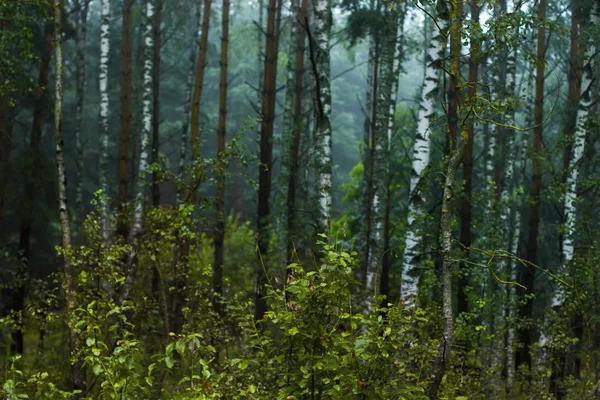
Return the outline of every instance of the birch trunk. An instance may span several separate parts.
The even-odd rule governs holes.
[[[515,365],[516,335],[516,323],[518,311],[515,284],[507,286],[508,308],[508,320],[506,354],[507,394],[509,398],[514,398],[515,381],[516,371]],[[515,184],[515,188],[518,189],[523,185],[523,181],[526,173],[529,138],[526,133],[521,133],[521,145],[517,155],[519,162],[519,173],[516,174]],[[522,196],[520,196],[514,211],[511,224],[514,228],[510,250],[512,254],[516,255],[518,250],[518,245],[521,238],[521,212],[524,202]],[[533,64],[528,78],[527,93],[526,121],[525,126],[531,126],[533,112],[532,108],[533,102]],[[513,283],[517,281],[517,261],[512,257],[509,263],[510,279]]]
[[[403,258],[401,290],[401,300],[407,308],[415,307],[418,295],[419,277],[419,258],[423,236],[419,224],[425,213],[424,207],[426,203],[425,194],[421,192],[420,187],[430,160],[430,142],[429,137],[431,133],[435,119],[435,92],[439,85],[440,75],[439,65],[444,58],[445,36],[448,29],[448,10],[443,2],[443,6],[438,13],[438,17],[425,58],[426,63],[424,85],[421,97],[419,110],[417,119],[418,123],[416,136],[413,148],[413,152],[408,210],[408,221]]]
[[[315,219],[316,233],[328,233],[331,202],[330,190],[332,185],[332,135],[330,119],[331,111],[330,62],[330,48],[332,17],[331,0],[313,0],[313,17],[310,24],[311,36],[311,56],[313,67],[313,72],[316,85],[314,115],[315,122],[314,129],[314,142],[313,149],[315,156],[314,162],[315,168],[316,191],[317,197]]]
[[[190,113],[192,101],[192,91],[194,83],[194,72],[196,69],[196,48],[198,45],[201,34],[201,0],[197,0],[196,5],[196,20],[193,28],[194,35],[190,52],[189,67],[186,86],[184,112],[180,141],[180,155],[178,169],[179,177],[184,178],[185,167],[187,152],[187,146],[189,139],[188,133],[190,120]],[[177,203],[180,203],[182,199],[182,192],[178,191],[176,195],[177,197]]]
[[[83,183],[84,153],[81,138],[81,132],[84,110],[84,102],[86,89],[85,68],[85,52],[87,25],[87,20],[89,8],[89,0],[83,0],[80,8],[78,21],[76,41],[76,110],[74,134],[77,158],[76,159],[76,194],[75,205],[76,215],[81,218],[84,214],[83,205]]]
[[[139,238],[143,229],[143,217],[145,206],[147,180],[146,175],[149,166],[150,148],[150,137],[152,126],[152,93],[153,89],[152,85],[153,67],[153,34],[155,5],[154,0],[146,0],[144,15],[143,56],[144,61],[143,72],[142,128],[141,132],[138,171],[139,176],[136,182],[134,201],[134,215],[133,224],[130,234],[129,242],[133,244],[133,250],[128,259],[130,269],[126,277],[120,297],[120,302],[128,298],[134,282],[137,273],[136,256],[136,249],[139,243]]]
[[[106,243],[108,243],[109,237],[109,207],[108,198],[109,194],[108,185],[108,155],[109,137],[108,133],[109,127],[109,122],[108,70],[110,43],[109,39],[110,15],[110,0],[101,0],[100,55],[99,89],[100,99],[99,109],[100,131],[99,137],[100,143],[99,179],[100,187],[105,198],[101,205],[101,217],[102,235]]]
[[[153,66],[154,64],[152,83],[153,87],[152,126],[152,164],[159,164],[160,119],[160,100],[159,96],[160,84],[161,30],[162,0],[156,0],[156,9],[154,27],[154,55]],[[157,208],[160,204],[160,186],[158,179],[157,171],[153,169],[152,176],[152,205]]]
[[[67,189],[64,147],[63,118],[63,75],[64,71],[62,47],[62,0],[53,0],[54,20],[54,32],[55,66],[56,73],[54,99],[54,126],[56,153],[56,163],[58,175],[58,210],[62,234],[62,246],[64,250],[64,266],[66,311],[69,327],[69,340],[71,353],[76,356],[72,368],[73,389],[80,390],[84,389],[81,373],[82,361],[77,355],[77,333],[75,329],[75,318],[73,314],[75,307],[75,285],[73,281],[73,272],[69,253],[71,245],[71,235],[67,203]]]

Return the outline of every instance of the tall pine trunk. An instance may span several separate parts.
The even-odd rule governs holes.
[[[440,76],[439,66],[444,58],[445,39],[448,27],[448,12],[446,3],[441,1],[435,28],[425,58],[426,65],[424,82],[417,119],[418,123],[416,136],[412,151],[413,155],[412,160],[408,212],[408,223],[403,258],[401,285],[401,299],[407,308],[414,307],[417,300],[419,281],[419,260],[423,236],[420,227],[421,220],[425,215],[424,207],[426,203],[425,193],[421,189],[430,159],[430,136],[436,116],[435,108],[436,104],[435,95],[439,84]]]
[[[180,155],[178,169],[178,174],[182,179],[184,176],[187,153],[187,147],[189,139],[188,133],[190,121],[190,114],[192,102],[192,91],[194,84],[194,72],[196,69],[196,48],[199,42],[201,29],[201,0],[197,0],[196,5],[196,18],[193,27],[193,39],[190,54],[185,96],[185,100],[183,120],[180,141]],[[180,203],[182,199],[182,191],[178,189],[177,196],[177,202]]]
[[[292,120],[291,136],[289,152],[289,168],[287,202],[287,262],[292,263],[295,253],[294,236],[296,232],[296,201],[298,174],[298,166],[299,150],[302,137],[302,106],[304,78],[304,58],[306,47],[305,29],[301,22],[306,20],[308,4],[308,0],[301,0],[301,5],[292,11],[296,14],[296,37],[294,75],[293,122]]]
[[[221,304],[223,272],[224,254],[225,222],[224,210],[225,198],[225,155],[226,133],[227,107],[228,60],[229,22],[229,16],[230,4],[229,0],[223,0],[222,23],[220,85],[218,138],[217,153],[217,177],[216,200],[216,224],[214,266],[214,280],[213,287],[216,297],[213,302],[213,306],[219,314],[221,311],[220,304]]]
[[[393,9],[385,12],[384,21],[386,28],[383,32],[381,48],[381,78],[377,96],[374,100],[377,104],[377,111],[375,117],[375,134],[373,146],[373,180],[371,222],[365,288],[365,305],[367,310],[371,310],[379,281],[375,278],[381,278],[381,272],[384,249],[385,223],[386,208],[388,196],[389,156],[390,130],[389,132],[391,96],[397,77],[395,68],[396,42],[397,44],[398,17],[397,10]]]
[[[67,202],[67,189],[64,147],[63,118],[63,75],[64,71],[62,47],[62,0],[54,0],[54,32],[55,66],[56,74],[54,100],[54,127],[56,151],[56,163],[58,175],[58,210],[62,234],[62,247],[64,251],[64,268],[66,312],[69,328],[69,340],[71,353],[75,358],[72,368],[73,387],[76,391],[84,388],[81,374],[82,360],[78,357],[77,344],[77,333],[75,329],[75,319],[73,314],[75,310],[75,286],[73,278],[73,272],[69,253],[71,245],[71,235]]]
[[[542,142],[544,110],[545,50],[545,23],[547,7],[547,0],[540,0],[538,7],[538,17],[541,22],[537,35],[537,46],[535,88],[534,126],[533,135],[532,166],[532,177],[529,204],[529,229],[527,245],[527,261],[533,263],[537,262],[540,211],[542,176]],[[519,330],[519,340],[522,344],[517,353],[516,358],[517,368],[523,365],[531,368],[531,358],[530,349],[533,339],[533,327],[525,323]],[[528,293],[535,293],[534,269],[530,268],[523,268],[518,282],[526,289],[518,288],[518,293],[521,297]],[[533,301],[530,299],[523,302],[520,309],[520,317],[526,320],[531,320],[533,312]]]
[[[195,203],[197,195],[197,181],[199,173],[197,164],[200,158],[199,118],[200,114],[200,104],[204,80],[209,29],[210,25],[211,0],[204,0],[203,18],[199,48],[198,59],[196,69],[192,102],[190,133],[192,148],[192,171],[191,178],[188,190],[188,197],[192,203]]]
[[[109,195],[108,184],[109,119],[108,75],[108,71],[110,44],[109,36],[110,22],[110,0],[101,0],[100,53],[99,90],[100,97],[99,112],[100,129],[99,136],[100,147],[99,150],[100,155],[99,168],[99,181],[103,196],[105,197],[101,204],[101,229],[104,240],[108,243],[109,237],[109,212],[108,195]]]
[[[266,46],[266,52],[264,62],[264,81],[262,99],[262,117],[260,141],[260,155],[257,223],[258,245],[258,267],[256,273],[256,280],[254,304],[255,308],[254,316],[257,321],[263,318],[266,307],[266,289],[267,281],[265,260],[268,251],[270,220],[270,200],[272,181],[272,141],[275,115],[276,95],[277,58],[277,47],[278,33],[276,27],[278,12],[277,8],[281,6],[276,0],[269,0],[267,15]]]

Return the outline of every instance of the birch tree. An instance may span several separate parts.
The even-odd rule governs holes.
[[[317,198],[315,214],[315,224],[317,228],[317,233],[326,233],[328,228],[328,219],[330,215],[331,197],[330,191],[332,184],[332,135],[330,118],[331,114],[330,55],[330,46],[332,19],[331,0],[313,0],[313,15],[310,24],[311,35],[310,42],[312,68],[316,87],[314,105],[314,160]]]
[[[108,157],[109,137],[108,133],[109,125],[108,69],[110,44],[109,38],[110,18],[110,0],[101,0],[100,52],[99,87],[100,99],[99,110],[100,132],[99,136],[100,146],[100,153],[99,176],[100,187],[105,198],[101,205],[102,236],[107,243],[109,239],[109,228],[108,179]]]
[[[62,0],[53,0],[54,26],[55,68],[56,73],[54,97],[54,125],[56,160],[56,164],[58,176],[58,211],[62,235],[62,243],[64,262],[63,272],[65,281],[64,285],[66,305],[66,312],[69,328],[69,341],[71,353],[75,358],[72,368],[73,389],[80,390],[84,389],[81,373],[82,362],[77,353],[77,345],[78,335],[75,329],[75,320],[73,314],[75,310],[75,287],[72,267],[70,257],[70,251],[72,241],[67,202],[67,175],[65,165],[63,122],[63,81],[64,71],[62,45]]]
[[[435,27],[425,58],[426,65],[424,82],[417,119],[418,123],[416,136],[412,151],[413,155],[412,160],[408,209],[408,221],[402,267],[401,298],[406,307],[414,307],[418,293],[419,275],[419,255],[423,237],[418,224],[425,214],[424,206],[426,202],[425,194],[421,189],[430,159],[430,137],[435,119],[435,110],[436,102],[435,95],[439,84],[440,76],[439,64],[444,59],[445,37],[448,26],[448,11],[444,1],[438,11]]]

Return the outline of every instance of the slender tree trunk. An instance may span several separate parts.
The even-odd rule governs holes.
[[[374,94],[377,90],[375,81],[376,69],[376,50],[377,44],[373,33],[369,34],[368,51],[367,76],[365,103],[365,117],[363,125],[363,153],[362,206],[362,212],[363,222],[361,226],[360,238],[361,242],[358,276],[358,280],[363,287],[366,280],[368,258],[369,254],[371,219],[371,197],[372,185],[371,162],[372,126],[374,118]],[[371,7],[373,8],[375,2],[371,0]]]
[[[63,115],[62,109],[63,101],[63,76],[62,29],[61,0],[54,0],[54,38],[56,78],[55,82],[54,111],[54,128],[56,143],[56,162],[58,174],[58,210],[62,234],[62,246],[65,251],[69,251],[71,244],[71,235],[67,203],[67,187],[64,152]],[[73,314],[75,307],[75,290],[70,255],[65,252],[64,257],[64,266],[66,313],[69,323],[69,339],[70,347],[72,355],[77,355],[77,333],[75,329],[75,318]],[[72,370],[73,388],[82,391],[84,387],[81,375],[82,360],[76,356]]]
[[[197,186],[196,181],[199,174],[197,163],[200,157],[199,119],[200,111],[200,103],[204,81],[204,75],[205,71],[209,29],[210,25],[211,0],[204,0],[203,21],[202,25],[196,73],[195,77],[191,113],[191,128],[190,133],[192,145],[192,178],[190,184],[188,197],[192,203],[195,203],[197,195]]]
[[[258,12],[259,12],[257,24],[257,56],[256,63],[257,85],[257,102],[256,107],[258,110],[262,103],[262,99],[264,88],[263,89],[264,79],[264,59],[265,55],[264,48],[265,33],[264,28],[264,0],[258,0]],[[257,130],[257,138],[260,138],[262,126],[259,122]]]
[[[213,287],[216,297],[213,303],[216,313],[221,313],[220,302],[221,304],[223,272],[224,252],[225,222],[224,218],[225,189],[225,155],[226,133],[227,103],[228,60],[229,22],[229,14],[230,4],[229,0],[223,0],[222,28],[221,47],[221,60],[220,83],[219,114],[217,157],[218,162],[217,179],[216,204],[216,223],[215,246],[214,279]]]
[[[259,264],[257,274],[254,303],[255,307],[255,320],[262,320],[266,307],[266,290],[267,280],[265,259],[268,251],[270,216],[270,201],[272,178],[272,141],[275,115],[276,93],[277,59],[277,47],[278,33],[276,30],[277,0],[269,0],[267,13],[266,52],[264,63],[264,81],[262,101],[262,116],[260,146],[260,156],[257,223]]]
[[[392,92],[397,80],[396,59],[395,61],[398,29],[398,15],[397,10],[386,10],[385,21],[386,30],[383,31],[381,73],[380,85],[376,99],[377,105],[377,111],[375,121],[375,134],[374,149],[372,213],[369,246],[370,250],[368,258],[365,291],[366,289],[366,309],[371,310],[374,299],[373,295],[377,290],[377,277],[381,278],[382,259],[384,251],[385,227],[385,217],[387,210],[389,165],[390,123],[390,107],[392,103]]]
[[[316,85],[314,115],[315,120],[314,131],[315,176],[317,197],[315,219],[316,233],[328,233],[328,222],[330,217],[331,199],[330,191],[332,184],[332,135],[330,119],[331,111],[330,64],[330,46],[332,19],[331,0],[313,0],[313,17],[310,24],[311,38],[309,36],[312,67]]]
[[[386,157],[391,157],[392,139],[396,129],[395,122],[396,101],[398,95],[400,71],[401,65],[404,58],[404,24],[406,13],[406,3],[402,2],[398,7],[397,18],[397,25],[396,42],[393,59],[392,81],[387,126],[387,137],[388,145]],[[390,190],[391,180],[391,171],[388,171],[385,184],[387,194],[386,199],[384,221],[384,233],[382,263],[380,286],[380,293],[389,299],[389,272],[391,267],[390,228],[391,196]]]
[[[109,55],[110,43],[109,39],[110,17],[110,0],[101,0],[100,53],[99,91],[100,97],[99,111],[100,129],[99,139],[100,143],[99,182],[102,193],[105,198],[101,205],[101,221],[102,236],[107,243],[109,239],[109,207],[108,198],[109,194],[108,185],[108,176],[109,118],[108,74]]]
[[[119,212],[118,227],[118,234],[126,239],[128,235],[128,229],[124,207],[128,200],[129,168],[129,146],[131,126],[131,74],[132,44],[131,29],[132,7],[135,0],[124,0],[122,10],[123,15],[122,28],[121,66],[120,79],[120,126],[119,149],[118,171],[119,187],[119,201],[118,208]]]
[[[159,160],[159,144],[160,137],[159,132],[160,120],[160,103],[159,99],[160,79],[161,24],[162,6],[162,0],[156,0],[156,7],[154,33],[154,51],[153,89],[153,106],[152,110],[153,114],[152,121],[152,164],[158,164]],[[152,177],[152,203],[154,207],[160,206],[160,184],[159,186],[157,171],[153,168]]]
[[[542,141],[544,110],[543,104],[544,100],[545,49],[545,23],[547,7],[547,0],[540,0],[538,7],[538,16],[541,23],[538,29],[537,42],[535,99],[533,142],[532,167],[532,178],[529,205],[529,230],[527,248],[527,260],[532,263],[537,263],[538,240],[539,230],[542,172]],[[531,360],[530,349],[533,338],[533,327],[526,325],[519,329],[519,338],[522,346],[517,353],[516,361],[517,367],[524,365],[531,368]],[[526,293],[535,293],[534,269],[530,268],[524,268],[521,273],[520,282],[526,289],[518,288],[518,294],[522,296]],[[532,318],[533,310],[533,303],[531,299],[521,305],[520,314],[521,318],[528,320]]]
[[[305,21],[307,16],[308,0],[301,0],[301,6],[293,10],[296,15],[296,41],[294,89],[293,110],[293,122],[289,154],[290,163],[289,167],[287,207],[287,231],[288,235],[287,244],[287,261],[291,264],[295,255],[294,239],[296,223],[296,197],[298,177],[298,154],[302,137],[302,104],[304,79],[304,58],[306,47],[305,29],[302,25],[302,21]]]
[[[44,30],[44,39],[40,59],[37,88],[34,94],[34,105],[30,144],[31,155],[33,159],[33,173],[37,174],[40,169],[40,145],[44,122],[45,113],[47,110],[47,103],[45,99],[49,75],[52,50],[53,32],[53,27],[51,22],[46,22]],[[29,262],[31,230],[33,219],[35,196],[37,191],[34,184],[32,176],[24,176],[23,179],[25,188],[24,199],[25,208],[24,216],[21,220],[19,243],[19,252],[26,270]],[[20,313],[24,308],[25,286],[21,285],[13,290],[13,310]],[[23,335],[22,326],[13,332],[13,353],[22,354],[23,350]]]
[[[575,249],[574,244],[575,238],[576,204],[578,200],[577,189],[579,170],[584,154],[588,119],[592,104],[591,85],[594,78],[593,65],[595,48],[594,44],[586,46],[581,42],[577,44],[580,50],[585,50],[585,59],[589,60],[585,67],[579,83],[579,93],[575,105],[576,111],[574,128],[575,132],[567,132],[567,136],[574,138],[571,148],[572,153],[564,153],[569,166],[566,172],[566,191],[564,201],[565,234],[562,238],[561,248],[562,252],[562,265],[558,273],[569,281],[575,279],[578,274],[570,268]],[[556,365],[552,373],[551,391],[559,398],[563,398],[565,394],[558,386],[556,381],[560,378],[560,373],[566,370],[564,349],[557,349]],[[542,350],[541,361],[544,365],[548,362],[550,351],[547,347],[552,338],[552,325],[557,321],[552,321],[552,315],[547,320],[540,337],[540,346]],[[563,308],[567,299],[566,289],[563,284],[558,284],[553,294],[551,305],[556,312],[560,312]],[[598,6],[594,5],[591,9],[590,26],[594,26],[599,19]],[[572,29],[576,29],[578,24],[583,37],[583,23],[574,23]]]
[[[83,0],[81,6],[79,13],[76,42],[76,106],[75,135],[75,143],[77,156],[76,161],[77,168],[75,209],[77,217],[80,218],[84,216],[83,199],[83,183],[84,153],[81,138],[81,131],[84,112],[84,103],[86,87],[85,70],[85,49],[86,43],[87,21],[89,6],[89,0]]]
[[[144,58],[143,77],[143,94],[142,127],[140,143],[139,163],[138,172],[139,176],[136,182],[134,201],[134,214],[133,225],[129,235],[129,240],[133,245],[133,250],[129,257],[127,264],[130,266],[119,300],[121,302],[129,297],[137,273],[136,256],[136,249],[139,243],[139,238],[143,229],[143,218],[145,206],[146,192],[146,180],[144,177],[148,170],[150,153],[150,137],[152,126],[152,95],[153,87],[152,83],[153,69],[153,36],[155,4],[153,0],[146,0],[145,8],[144,31],[143,60]]]
[[[462,34],[462,10],[458,9],[456,13],[454,13],[455,19],[451,20],[450,31],[450,54],[449,65],[450,71],[449,84],[447,96],[448,98],[448,135],[446,141],[449,150],[444,154],[450,154],[456,143],[459,124],[459,89],[461,60]],[[468,312],[468,298],[466,290],[469,283],[467,271],[468,264],[461,262],[458,282],[457,299],[457,311],[459,315]],[[462,221],[461,219],[461,239],[467,239],[470,243],[470,238],[463,238]],[[470,212],[469,215],[469,224],[467,227],[470,233]],[[471,140],[467,140],[467,146],[473,141],[471,136]],[[469,79],[472,72],[478,73],[469,69]],[[468,249],[465,255],[465,259],[468,259]],[[458,4],[462,5],[462,0]],[[475,55],[471,53],[472,58]],[[475,81],[477,80],[477,76],[475,76]],[[464,169],[468,172],[468,168]],[[465,173],[465,181],[467,176]]]
[[[467,136],[466,141],[463,165],[463,179],[464,183],[463,196],[461,202],[460,237],[460,241],[464,249],[464,256],[465,260],[469,260],[471,241],[472,207],[473,149],[475,119],[468,120],[466,132]],[[470,48],[468,82],[468,95],[469,99],[474,99],[477,91],[480,57],[479,52],[480,42],[473,34],[470,39]],[[461,265],[461,269],[459,277],[458,300],[458,314],[468,312],[468,297],[465,291],[469,283],[467,274],[468,264],[464,262]],[[479,21],[480,7],[475,0],[471,0],[471,23],[473,27],[478,27]]]
[[[508,305],[508,322],[506,352],[506,366],[507,382],[506,382],[508,398],[514,398],[515,382],[516,370],[515,366],[516,334],[518,311],[517,298],[517,294],[515,285],[508,285],[507,289]],[[527,134],[521,132],[521,146],[518,153],[519,161],[519,173],[516,173],[515,188],[521,188],[526,173],[529,139]],[[518,245],[521,238],[521,213],[524,203],[523,198],[519,197],[512,219],[512,223],[514,230],[510,250],[512,254],[516,255],[518,250]],[[534,74],[532,65],[527,84],[527,94],[526,121],[525,126],[531,126],[533,110],[533,80]],[[517,281],[517,260],[511,259],[509,265],[510,275],[510,279],[513,283]]]
[[[181,133],[179,166],[178,171],[180,178],[184,177],[186,158],[187,154],[188,134],[192,101],[192,91],[194,84],[194,72],[196,69],[196,47],[198,46],[201,35],[201,0],[197,0],[196,5],[196,20],[194,26],[194,33],[193,40],[190,52],[189,67],[186,86],[184,112],[182,128]],[[181,191],[177,191],[177,202],[181,203]]]
[[[408,210],[408,222],[403,259],[401,289],[401,299],[405,306],[411,308],[415,306],[417,300],[419,281],[419,259],[423,237],[419,226],[425,214],[424,206],[426,202],[425,195],[420,188],[430,160],[430,143],[429,138],[436,117],[435,112],[436,99],[435,95],[440,79],[440,71],[439,66],[444,57],[445,37],[448,26],[448,10],[445,2],[441,2],[433,34],[425,58],[426,63],[424,85],[421,97],[419,110],[417,119],[418,123],[416,136],[413,148],[413,152]]]
[[[511,251],[510,244],[512,240],[510,235],[511,219],[511,212],[520,214],[520,204],[511,207],[510,199],[515,180],[514,174],[516,158],[516,150],[514,141],[515,131],[509,127],[515,126],[515,110],[511,109],[504,114],[504,121],[506,125],[503,130],[505,136],[505,150],[504,183],[501,187],[500,194],[500,223],[499,228],[502,246],[509,246],[506,250]],[[495,347],[492,362],[492,367],[494,371],[494,395],[498,397],[501,389],[501,380],[503,357],[504,338],[497,334],[494,338]],[[505,332],[503,328],[510,330],[511,320],[511,304],[514,285],[508,285],[507,290],[503,292],[505,300],[501,306],[503,311],[494,316],[497,323],[496,331]],[[507,52],[505,75],[506,90],[505,97],[511,98],[515,96],[516,82],[516,49]],[[499,269],[508,277],[509,281],[514,282],[511,262],[505,257],[501,257],[499,265]],[[514,349],[509,349],[508,338],[507,334],[506,355],[507,376],[509,374],[508,369],[514,368],[513,359]],[[513,32],[514,38],[518,38],[519,32],[518,25]],[[501,8],[506,12],[506,2],[503,0]],[[518,12],[518,8],[512,12]]]
[[[444,191],[442,203],[442,211],[440,225],[440,237],[442,257],[442,307],[444,326],[442,338],[435,363],[432,381],[426,390],[426,395],[431,399],[437,399],[437,392],[446,371],[453,342],[454,324],[452,306],[452,236],[453,204],[454,188],[457,169],[459,168],[464,153],[466,141],[459,138],[460,142],[457,149],[453,151],[446,167],[444,185]]]

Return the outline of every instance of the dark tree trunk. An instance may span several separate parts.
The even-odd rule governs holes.
[[[537,36],[536,76],[534,118],[532,163],[532,176],[529,206],[529,231],[527,245],[527,260],[532,263],[537,263],[538,240],[539,230],[542,175],[542,141],[544,110],[543,104],[544,100],[545,49],[545,24],[540,24]],[[519,329],[518,335],[522,345],[519,349],[516,356],[516,367],[524,365],[531,368],[531,361],[530,348],[533,341],[534,330],[531,324],[526,324]],[[522,268],[519,281],[526,289],[518,288],[518,295],[521,297],[527,294],[535,293],[535,277],[533,268]],[[531,320],[533,312],[533,302],[530,298],[520,307],[520,317],[526,320]],[[538,8],[538,16],[541,22],[546,20],[547,0],[540,0]]]
[[[121,62],[120,85],[121,89],[120,98],[120,127],[119,150],[118,162],[119,198],[118,210],[119,208],[118,234],[124,238],[128,238],[128,233],[127,218],[124,214],[124,207],[128,200],[129,166],[129,146],[131,126],[131,113],[130,109],[131,97],[131,64],[132,58],[131,13],[134,0],[123,0],[122,44],[121,51],[122,55]]]
[[[217,313],[221,313],[221,304],[223,272],[224,254],[225,222],[224,210],[225,198],[225,153],[226,135],[227,101],[228,60],[229,20],[229,14],[230,4],[229,0],[223,0],[221,48],[220,92],[219,105],[219,118],[218,135],[217,158],[218,162],[217,169],[216,210],[215,257],[214,267],[214,281],[213,286],[215,297],[213,304],[214,308]]]
[[[306,47],[305,30],[300,21],[305,21],[308,7],[308,0],[302,0],[301,6],[297,11],[297,33],[295,63],[295,83],[292,134],[289,153],[290,160],[287,202],[287,228],[288,232],[287,251],[287,260],[289,263],[293,262],[295,251],[294,241],[296,218],[296,192],[298,177],[298,154],[300,146],[302,133],[302,107],[304,68],[304,58]]]
[[[198,163],[200,156],[199,124],[200,108],[200,104],[204,80],[209,29],[210,25],[211,0],[204,0],[203,18],[197,66],[195,78],[192,102],[191,119],[190,134],[192,145],[192,164]],[[197,195],[197,189],[196,180],[199,173],[195,164],[192,169],[192,173],[188,196],[191,202],[195,203]]]
[[[262,117],[260,143],[260,156],[257,224],[259,265],[256,272],[255,305],[255,320],[262,320],[266,307],[266,293],[267,277],[263,268],[267,269],[264,260],[268,251],[270,216],[270,201],[272,178],[272,142],[275,113],[277,62],[277,46],[278,34],[276,28],[278,9],[278,4],[276,0],[269,0],[267,15],[266,46],[266,52],[264,66],[264,81],[262,101]]]
[[[159,122],[160,114],[159,89],[160,89],[160,62],[161,40],[161,26],[162,0],[156,0],[156,8],[154,32],[154,59],[153,82],[153,105],[152,128],[152,163],[156,165],[159,161],[159,144],[160,137],[159,132],[160,120]],[[160,204],[160,186],[158,180],[157,171],[153,168],[152,177],[152,205],[157,208]]]

